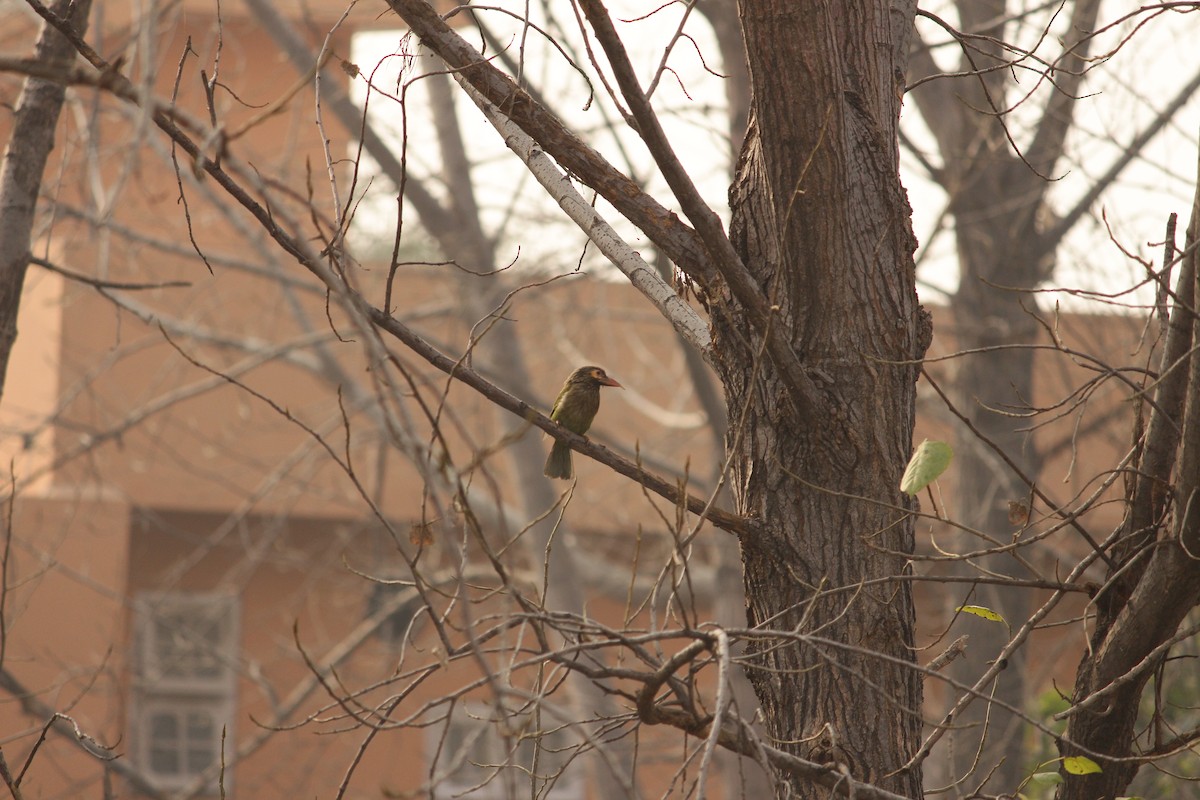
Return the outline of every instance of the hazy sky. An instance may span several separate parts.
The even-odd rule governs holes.
[[[1195,183],[1200,104],[1193,100],[1072,234],[1059,254],[1058,284],[1106,292],[1121,290],[1144,278],[1144,269],[1121,254],[1099,217],[1104,210],[1113,234],[1124,248],[1157,264],[1162,252],[1149,244],[1161,242],[1168,212],[1180,213],[1178,241],[1181,245]],[[1197,15],[1166,14],[1148,22],[1111,60],[1094,65],[1078,110],[1078,125],[1051,195],[1057,212],[1070,207],[1129,141],[1200,68],[1194,49]],[[585,253],[583,235],[567,223],[479,113],[462,96],[458,112],[475,163],[479,200],[489,226],[507,246],[501,257],[566,272],[580,262],[602,269],[594,249]],[[654,95],[663,123],[698,186],[719,214],[727,218],[728,148],[725,139],[723,78],[704,68],[720,70],[720,61],[704,18],[693,13],[684,28],[690,38],[677,39]],[[637,137],[625,129],[615,136],[610,129],[620,119],[601,85],[590,87],[543,35],[498,12],[480,12],[514,59],[524,52],[525,73],[557,110],[617,166],[633,172],[667,205],[675,205]],[[388,56],[399,49],[401,31],[359,34],[352,58],[366,73],[383,58],[374,86],[396,96],[398,68],[406,62],[408,157],[411,172],[437,190],[437,152],[427,112],[423,82],[411,79],[427,66]],[[901,161],[914,212],[914,226],[924,252],[919,252],[923,299],[939,302],[957,285],[957,269],[950,235],[935,235],[945,198],[939,189],[925,178],[916,160],[906,153]],[[684,6],[673,5],[642,19],[648,4],[626,0],[608,4],[647,87],[682,17]],[[388,236],[395,219],[394,189],[379,182],[360,212],[362,226]],[[570,56],[586,64],[577,22],[566,4],[552,4],[561,17],[550,19],[531,4],[540,26],[571,47]],[[1050,12],[1044,10],[1013,30],[1019,42],[1047,60],[1058,52],[1057,28],[1042,36]],[[1028,106],[1009,117],[1013,136],[1020,144],[1049,87],[1044,81]],[[395,100],[374,93],[370,104],[382,129],[400,133],[399,108]],[[941,30],[923,20],[919,28],[930,42],[944,43],[935,52],[948,69],[956,62],[958,51]],[[906,133],[936,161],[928,136],[910,103],[901,119]],[[1135,29],[1136,19],[1107,32],[1097,53],[1108,51]],[[636,245],[645,241],[599,200],[601,212]],[[1109,2],[1100,18],[1107,23],[1128,8],[1128,4]],[[1018,70],[1013,73],[1021,89],[1034,89],[1036,75]],[[1039,299],[1045,305],[1058,299],[1076,306],[1081,300],[1058,294]],[[367,93],[364,80],[355,84],[360,102]],[[519,14],[525,3],[501,5]],[[954,20],[937,2],[928,7]]]

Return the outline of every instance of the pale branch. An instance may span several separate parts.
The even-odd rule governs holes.
[[[146,797],[158,800],[165,800],[167,796],[155,786],[138,770],[133,767],[128,759],[117,758],[110,748],[106,748],[81,730],[73,720],[55,710],[38,699],[36,692],[25,685],[6,668],[0,668],[0,688],[16,700],[24,713],[31,717],[44,720],[50,731],[69,741],[89,755],[103,761],[105,769],[113,771],[129,782],[130,786]]]
[[[822,404],[815,384],[806,372],[781,326],[771,325],[773,311],[765,295],[734,249],[717,215],[704,201],[673,149],[648,98],[641,88],[622,42],[603,4],[597,0],[580,0],[580,4],[608,59],[635,122],[634,128],[643,140],[687,217],[695,227],[713,265],[727,284],[758,334],[766,339],[768,355],[788,386],[792,399],[805,419],[815,419]]]
[[[925,669],[931,672],[935,672],[939,671],[952,661],[965,654],[968,646],[969,635],[962,635],[958,637],[939,654],[926,665]]]
[[[615,168],[598,152],[582,141],[553,114],[538,104],[507,75],[500,71],[457,34],[425,0],[389,0],[389,6],[404,20],[415,35],[453,70],[459,71],[485,97],[538,142],[540,146],[568,171],[595,189],[624,216],[656,242],[679,267],[701,285],[710,285],[716,274],[700,237],[673,212],[658,203],[625,174]]]
[[[707,324],[642,257],[640,253],[625,242],[609,224],[575,188],[568,177],[559,171],[550,157],[538,147],[537,143],[484,97],[459,73],[454,73],[455,78],[512,150],[526,165],[535,178],[567,214],[611,262],[627,276],[631,284],[649,300],[671,324],[683,339],[699,351],[707,361],[711,361],[711,338]]]
[[[111,88],[113,82],[111,74],[96,71],[72,65],[50,64],[34,58],[21,58],[9,56],[0,56],[0,72],[11,73],[61,86],[86,86],[100,88]]]

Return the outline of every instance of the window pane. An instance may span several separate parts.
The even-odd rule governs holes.
[[[161,743],[168,739],[171,744],[176,744],[179,737],[179,731],[178,720],[175,714],[168,712],[157,712],[150,717],[150,735],[156,741]]]
[[[176,710],[156,710],[148,716],[148,742],[147,746],[149,770],[157,776],[177,778],[192,777],[204,771],[219,760],[219,723],[213,711],[185,706]]]
[[[155,773],[161,775],[175,775],[181,772],[179,753],[173,749],[168,749],[158,744],[153,744],[150,750],[150,769]]]
[[[181,741],[178,716],[170,712],[157,712],[150,716],[149,727],[150,742],[149,747],[150,768],[154,773],[172,775],[180,773],[182,767],[179,752]]]
[[[215,753],[211,746],[200,744],[192,744],[187,751],[187,774],[194,775],[201,773],[216,762]]]
[[[215,721],[210,713],[194,711],[186,714],[187,764],[187,770],[189,774],[196,774],[202,771],[215,762],[217,742],[215,728]]]
[[[214,736],[215,723],[211,714],[206,712],[193,711],[187,714],[187,738],[189,742],[206,741],[211,740]]]

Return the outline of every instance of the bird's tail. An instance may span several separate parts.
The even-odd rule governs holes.
[[[571,479],[573,475],[571,450],[565,443],[556,441],[553,445],[545,465],[544,475],[551,478]]]

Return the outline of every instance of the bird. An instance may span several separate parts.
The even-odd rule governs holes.
[[[607,375],[604,369],[591,365],[578,367],[566,380],[552,408],[550,418],[575,434],[584,435],[590,427],[599,407],[601,386],[624,388],[621,384]],[[555,440],[545,465],[544,473],[547,477],[569,479],[573,476],[571,449],[566,442]]]

